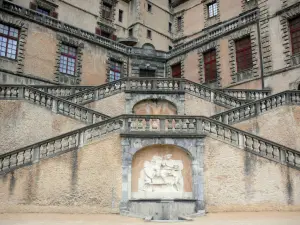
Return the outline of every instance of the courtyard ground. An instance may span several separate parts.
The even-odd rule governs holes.
[[[117,215],[102,215],[58,214],[0,214],[0,225],[139,225],[146,224],[159,225],[164,224],[155,222],[147,223],[139,219],[124,217]],[[226,213],[208,214],[204,217],[196,218],[191,222],[177,222],[171,224],[204,225],[300,225],[300,212],[265,212],[263,213],[259,212],[257,213]]]

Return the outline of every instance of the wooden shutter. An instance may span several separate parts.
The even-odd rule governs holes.
[[[101,29],[97,27],[95,29],[95,33],[100,36],[101,34]]]
[[[35,2],[30,2],[29,8],[33,10],[36,10],[37,8],[37,4],[33,3]]]
[[[179,63],[177,64],[172,66],[172,77],[175,78],[181,78],[181,63]]]
[[[50,14],[50,16],[56,19],[58,18],[58,13],[54,11],[53,10]]]

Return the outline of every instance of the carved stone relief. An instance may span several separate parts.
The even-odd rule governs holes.
[[[162,157],[160,156],[153,156],[151,161],[144,161],[144,169],[141,171],[139,181],[138,180],[139,187],[139,191],[148,192],[168,192],[166,193],[175,192],[183,192],[183,186],[184,184],[182,172],[183,168],[183,164],[181,160],[172,160],[172,154],[168,154]],[[162,198],[167,198],[167,196],[162,196]]]

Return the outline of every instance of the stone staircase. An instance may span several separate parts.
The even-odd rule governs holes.
[[[52,157],[77,149],[104,136],[114,132],[132,135],[157,135],[161,136],[176,135],[207,135],[220,141],[225,142],[251,153],[299,170],[300,166],[300,152],[236,128],[229,126],[233,123],[248,119],[261,113],[280,106],[300,103],[300,91],[287,91],[269,96],[269,91],[228,91],[229,95],[220,90],[216,90],[182,79],[155,79],[128,78],[95,87],[82,87],[52,86],[37,86],[33,87],[22,85],[0,85],[0,99],[9,100],[25,100],[41,106],[60,114],[92,124],[68,133],[39,142],[29,146],[0,155],[0,174],[37,162],[41,159]],[[186,92],[217,104],[233,108],[210,118],[199,116],[156,116],[122,115],[112,118],[79,105],[107,97],[126,90],[142,92],[150,91],[163,92]],[[244,101],[231,96],[237,93],[239,98],[244,98]],[[58,97],[51,94],[66,96],[66,99]],[[247,103],[247,98],[258,100]]]

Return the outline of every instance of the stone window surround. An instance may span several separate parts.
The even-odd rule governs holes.
[[[164,64],[159,62],[155,62],[155,61],[141,58],[139,59],[135,58],[131,58],[131,69],[136,68],[138,68],[138,70],[154,70],[155,72],[155,77],[163,77],[163,73],[159,74],[159,71],[161,71],[163,72],[165,68],[164,69]],[[140,72],[136,73],[131,72],[131,76],[139,77],[139,73]]]
[[[254,26],[250,26],[248,27],[243,29],[235,32],[230,35],[228,40],[229,44],[229,59],[231,75],[232,79],[232,83],[236,83],[245,80],[255,77],[259,76],[258,65],[258,46],[257,42],[256,31],[253,27]],[[236,62],[236,56],[235,41],[247,36],[250,36],[251,41],[252,59],[253,64],[252,68],[241,72],[237,73]]]
[[[114,26],[114,20],[116,12],[116,10],[117,0],[100,0],[99,20],[98,24],[102,25],[101,24],[103,23],[110,26]],[[112,20],[108,20],[102,17],[102,7],[103,3],[106,3],[111,5],[112,7],[112,14],[111,16]]]
[[[122,64],[121,74],[120,75],[120,79],[127,77],[127,57],[123,56],[123,55],[116,53],[108,52],[108,56],[106,62],[106,82],[109,82],[110,72],[111,67],[112,63],[117,61],[118,62]]]
[[[220,0],[206,0],[202,2],[204,3],[203,4],[204,10],[203,9],[204,15],[204,28],[209,27],[218,23],[221,21],[220,18]],[[216,2],[217,4],[217,9],[218,11],[216,16],[212,17],[209,18],[208,5],[213,3]]]
[[[173,30],[172,35],[174,39],[179,39],[184,36],[184,11],[183,11],[176,13],[173,17],[173,24],[172,22],[173,26]],[[181,17],[181,28],[179,31],[178,28],[178,17]]]
[[[18,43],[17,54],[16,59],[10,59],[5,57],[1,57],[2,60],[3,58],[3,61],[15,62],[17,66],[17,70],[16,70],[18,74],[23,74],[24,70],[24,61],[25,55],[24,57],[25,49],[25,45],[27,40],[28,32],[28,28],[29,24],[20,19],[17,19],[7,14],[3,14],[5,13],[1,14],[0,15],[0,22],[14,27],[19,29],[19,36]]]
[[[139,94],[128,92],[130,93],[126,93],[126,104],[125,108],[126,114],[133,114],[133,112],[134,106],[140,102],[147,100],[165,100],[171,103],[176,107],[177,111],[177,115],[184,115],[185,111],[185,95],[183,94],[143,94],[139,93]]]
[[[55,11],[58,7],[58,5],[53,2],[45,0],[34,0],[33,2],[38,6],[44,8],[45,8],[52,12],[53,11]]]
[[[122,137],[121,143],[122,147],[122,195],[120,207],[121,214],[126,212],[128,209],[128,204],[131,198],[131,184],[132,164],[133,156],[140,150],[146,147],[163,144],[176,146],[180,148],[187,153],[190,157],[192,162],[193,178],[193,194],[196,201],[196,211],[204,210],[205,205],[204,204],[204,143],[203,138],[182,138],[178,137],[174,138],[150,138]]]
[[[257,1],[259,0],[250,0],[248,3],[247,0],[242,0],[242,10],[243,12],[248,11],[257,7],[258,6]]]
[[[298,16],[300,16],[300,5],[295,6],[297,7],[292,7],[280,15],[280,21],[282,38],[283,42],[284,50],[283,55],[284,53],[284,58],[285,66],[287,67],[294,66],[300,64],[300,54],[293,55],[292,52],[291,45],[291,41],[289,25],[289,20],[294,18]]]
[[[166,65],[166,69],[167,77],[172,78],[172,66],[177,64],[180,63],[181,65],[181,78],[184,78],[184,61],[186,57],[186,54],[182,55],[180,55],[168,61]]]
[[[57,41],[58,39],[57,48],[56,66],[55,71],[55,80],[53,80],[60,83],[75,84],[80,84],[82,72],[82,57],[83,53],[84,43],[77,39],[69,36],[58,33],[57,34]],[[75,74],[75,76],[62,73],[59,71],[60,61],[60,55],[61,57],[60,51],[61,47],[63,44],[78,48],[77,49],[77,56]]]
[[[199,79],[201,84],[204,83],[205,83],[204,58],[204,53],[214,49],[216,50],[216,56],[217,82],[217,86],[220,87],[221,87],[221,73],[220,54],[220,42],[221,41],[217,40],[200,47],[197,52],[198,52],[199,62]]]

